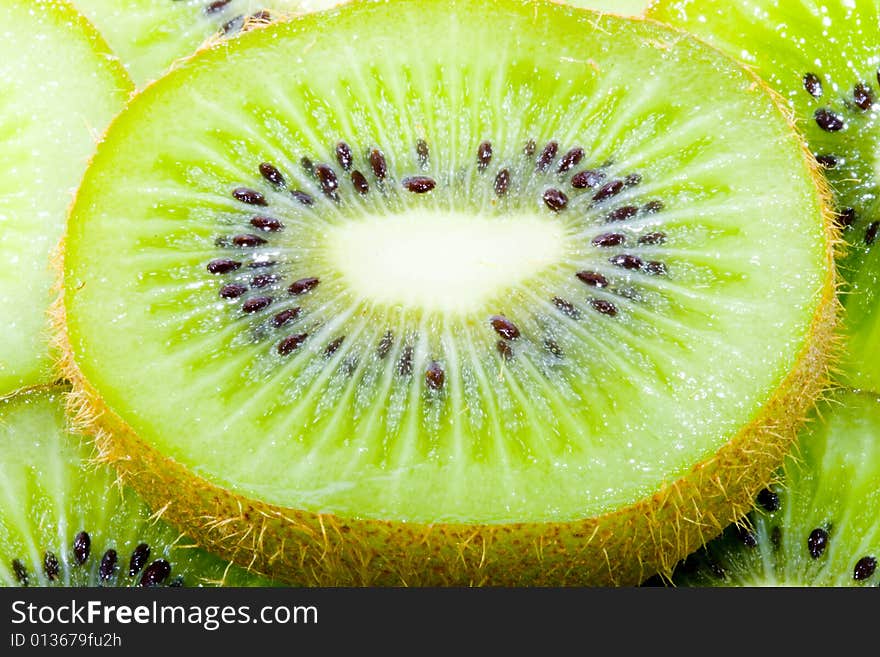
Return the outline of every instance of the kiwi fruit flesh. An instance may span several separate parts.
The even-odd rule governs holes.
[[[161,76],[175,61],[189,56],[206,41],[218,35],[227,36],[238,34],[244,29],[292,14],[325,9],[344,0],[125,0],[75,0],[76,7],[98,28],[125,66],[136,83],[141,86]]]
[[[564,3],[574,7],[598,10],[624,15],[636,16],[642,14],[646,9],[649,3],[648,0],[564,0]]]
[[[680,586],[880,586],[880,571],[877,567],[880,554],[880,460],[880,397],[874,393],[840,390],[824,402],[798,441],[798,449],[787,458],[778,483],[760,492],[754,509],[745,521],[726,530],[723,535],[690,557],[677,568],[672,581]]]
[[[92,445],[70,431],[65,415],[65,387],[50,387],[27,390],[0,401],[0,586],[132,586],[267,585],[269,581],[207,553],[165,522],[154,518],[142,500],[130,488],[120,486],[115,472],[109,466],[92,463]]]
[[[0,398],[21,387],[44,383],[52,378],[48,344],[47,310],[50,303],[53,274],[50,267],[50,254],[63,233],[66,213],[100,132],[123,104],[132,87],[124,70],[112,57],[105,43],[90,25],[66,3],[48,0],[29,2],[0,0],[0,22],[4,27],[4,38],[0,47],[0,179],[0,258],[7,266],[0,279],[0,315],[4,333],[0,342]]]
[[[806,0],[794,3],[783,0],[748,0],[732,3],[721,0],[658,0],[651,5],[649,16],[689,30],[749,65],[780,93],[793,110],[809,144],[833,190],[836,216],[847,242],[838,266],[846,283],[840,294],[846,309],[847,350],[841,366],[844,383],[861,389],[880,390],[880,255],[877,244],[880,230],[880,107],[880,63],[876,49],[880,38],[880,2],[876,0]]]
[[[78,416],[148,501],[206,545],[295,582],[361,584],[635,582],[675,562],[743,513],[778,464],[824,380],[835,315],[834,231],[817,176],[799,137],[757,77],[696,40],[659,25],[542,2],[395,1],[357,3],[267,26],[205,50],[138,95],[112,125],[76,197],[64,250],[63,303],[57,315]],[[460,44],[481,44],[479,58]]]

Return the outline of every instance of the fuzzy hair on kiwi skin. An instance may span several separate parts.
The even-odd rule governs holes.
[[[146,444],[109,408],[77,367],[66,327],[63,293],[63,243],[57,259],[60,296],[51,311],[60,355],[57,369],[74,384],[68,408],[80,431],[93,435],[103,463],[112,463],[164,518],[223,556],[296,585],[636,585],[655,573],[670,573],[680,559],[705,543],[750,510],[755,495],[768,484],[794,441],[798,428],[827,384],[836,350],[839,309],[834,253],[841,243],[830,206],[828,191],[816,163],[794,128],[790,115],[757,76],[754,84],[767,92],[790,122],[823,202],[827,274],[811,324],[810,335],[792,370],[756,418],[713,456],[694,467],[679,480],[667,483],[651,496],[613,513],[571,522],[488,525],[406,523],[350,519],[280,507],[248,499],[202,479]],[[172,501],[162,491],[175,490],[177,501]]]

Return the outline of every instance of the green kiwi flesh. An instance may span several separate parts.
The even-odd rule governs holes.
[[[116,474],[109,466],[91,464],[92,447],[68,430],[64,409],[64,388],[48,388],[25,391],[0,401],[0,551],[0,586],[181,586],[220,585],[255,586],[268,584],[268,580],[251,574],[200,549],[165,522],[153,518],[148,508],[131,489],[120,486]]]
[[[840,295],[846,307],[847,356],[841,366],[846,383],[856,388],[880,390],[880,255],[876,244],[880,227],[880,130],[878,96],[880,92],[880,2],[876,0],[806,0],[794,3],[787,0],[748,0],[732,3],[722,0],[659,0],[650,7],[649,16],[691,31],[753,67],[791,105],[810,145],[833,189],[837,215],[848,244],[839,265],[847,284]]]
[[[0,4],[0,22],[4,27],[4,37],[0,46],[0,233],[0,260],[8,264],[0,278],[0,324],[4,327],[0,347],[0,397],[22,387],[48,382],[51,378],[47,314],[53,277],[49,258],[63,232],[66,213],[98,137],[112,116],[123,106],[132,84],[95,30],[66,3],[51,1],[21,2],[2,0]]]
[[[723,535],[689,558],[676,571],[672,581],[683,586],[880,586],[880,572],[877,568],[880,551],[880,397],[871,392],[840,391],[823,405],[799,440],[799,448],[787,459],[778,484],[760,492],[754,511],[738,526],[731,526]]]
[[[755,77],[697,41],[658,25],[540,2],[408,1],[358,3],[266,27],[205,50],[141,93],[114,122],[76,198],[64,255],[64,302],[71,377],[83,383],[107,433],[137,436],[125,451],[158,454],[239,501],[380,523],[505,527],[520,523],[565,523],[619,511],[649,498],[773,415],[777,427],[762,448],[773,454],[799,416],[821,374],[827,336],[816,328],[833,286],[832,235],[817,180],[797,134]],[[185,487],[150,491],[178,510],[197,497]]]
[[[637,16],[642,14],[646,9],[649,3],[649,0],[564,0],[564,4],[587,9],[591,9],[625,15]]]
[[[248,26],[258,25],[290,14],[324,9],[337,4],[343,0],[125,0],[75,0],[76,7],[99,29],[137,84],[141,86],[161,76],[175,61],[189,56],[209,39],[217,35],[230,36],[238,33]]]

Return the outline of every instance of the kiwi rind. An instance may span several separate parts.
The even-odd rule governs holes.
[[[793,434],[825,383],[837,317],[836,280],[830,263],[838,237],[828,208],[825,212],[829,271],[810,330],[810,339],[772,401],[761,413],[717,454],[645,500],[620,511],[573,523],[484,526],[347,520],[327,514],[307,513],[248,500],[197,477],[144,443],[106,404],[77,368],[65,327],[63,302],[56,307],[55,316],[60,343],[65,347],[61,370],[75,383],[70,407],[84,428],[96,436],[103,460],[117,464],[127,478],[153,503],[167,508],[166,515],[227,556],[257,564],[295,583],[372,584],[590,582],[614,584],[637,583],[655,571],[668,572],[680,556],[689,552],[747,511],[756,492],[763,488],[790,445]],[[169,503],[162,491],[179,490],[189,502],[188,508]],[[818,177],[815,185],[828,197]]]
[[[211,555],[152,512],[131,488],[121,485],[111,468],[91,462],[92,445],[68,430],[64,413],[67,385],[36,386],[0,401],[0,422],[5,440],[0,446],[4,475],[4,505],[0,510],[0,585],[37,587],[52,586],[269,586],[269,580]]]

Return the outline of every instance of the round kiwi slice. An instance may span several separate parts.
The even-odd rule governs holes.
[[[50,266],[50,253],[62,235],[67,209],[101,131],[124,103],[132,85],[123,69],[112,57],[105,43],[88,23],[66,3],[46,0],[31,2],[0,0],[0,22],[5,28],[0,48],[0,178],[0,260],[8,265],[0,278],[0,303],[3,329],[0,344],[0,397],[22,387],[48,382],[52,375],[47,343],[47,314],[53,277]]]
[[[121,487],[111,467],[92,464],[90,447],[68,431],[64,413],[64,388],[31,389],[0,401],[0,562],[0,586],[192,586],[212,584],[247,586],[266,585],[267,581],[193,546],[193,542],[165,523],[153,518],[145,504],[131,489]]]
[[[757,78],[700,42],[662,26],[542,2],[394,1],[358,3],[272,25],[207,49],[140,94],[114,122],[78,194],[65,245],[63,327],[68,345],[66,367],[107,458],[116,458],[145,496],[194,535],[295,581],[361,583],[635,581],[675,562],[742,513],[776,467],[824,379],[829,337],[835,316],[832,221],[802,141]]]
[[[189,56],[208,39],[217,35],[227,36],[237,34],[247,27],[262,24],[286,15],[323,9],[338,4],[344,0],[125,0],[75,0],[76,5],[101,32],[125,65],[135,82],[141,86],[161,76],[175,61]]]
[[[779,483],[758,493],[756,508],[744,523],[731,527],[720,537],[687,559],[676,571],[673,581],[679,585],[704,586],[876,586],[880,583],[880,487],[880,398],[875,393],[839,391],[826,402],[799,440],[799,449],[787,459]]]
[[[842,370],[847,382],[854,387],[880,390],[880,254],[875,246],[880,228],[880,59],[876,48],[880,40],[880,0],[804,0],[796,3],[785,0],[746,0],[732,4],[726,0],[658,0],[650,7],[649,16],[687,29],[750,65],[783,96],[795,113],[797,120],[833,189],[836,214],[848,244],[840,263],[841,274],[848,284],[840,297],[847,308],[845,327],[850,340]]]

